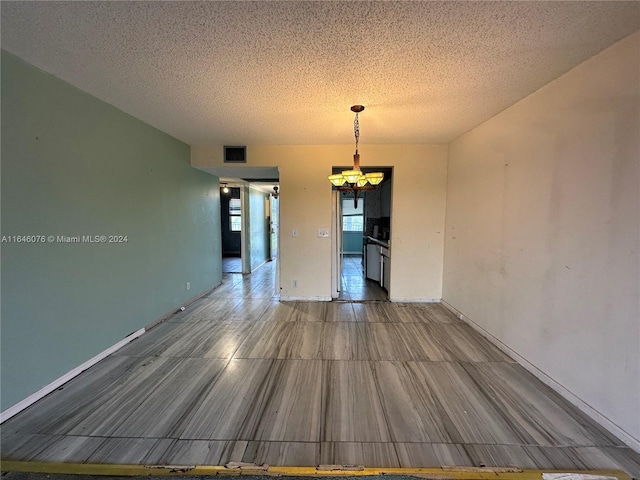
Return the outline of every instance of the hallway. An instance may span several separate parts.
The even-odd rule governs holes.
[[[59,462],[194,465],[223,465],[231,461],[273,465],[314,466],[321,464],[358,464],[370,467],[436,467],[444,465],[562,469],[621,469],[640,476],[640,457],[556,394],[438,304],[419,304],[327,302],[278,302],[273,296],[274,261],[250,275],[225,274],[221,286],[2,425],[2,460]]]

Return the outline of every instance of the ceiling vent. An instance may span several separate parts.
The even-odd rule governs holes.
[[[246,163],[246,146],[224,146],[224,163]]]

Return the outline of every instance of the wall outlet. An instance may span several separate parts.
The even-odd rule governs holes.
[[[329,236],[329,229],[325,228],[318,228],[317,232],[317,236],[320,238],[328,238]]]
[[[293,287],[296,288],[297,288],[297,284],[298,284],[297,280],[293,280]]]
[[[187,291],[190,290],[190,282],[186,282],[186,289]]]

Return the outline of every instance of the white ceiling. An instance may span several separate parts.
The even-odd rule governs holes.
[[[351,1],[217,2],[188,2],[114,1],[58,2],[2,1],[2,48],[189,144],[223,145],[290,144],[345,144],[353,142],[351,104],[365,104],[366,110],[360,115],[361,143],[446,143],[511,105],[593,55],[640,28],[640,2],[554,2],[532,1],[510,2],[355,2]]]

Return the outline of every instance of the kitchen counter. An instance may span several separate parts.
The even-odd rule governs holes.
[[[364,238],[368,244],[369,243],[370,243],[382,246],[388,248],[389,248],[389,241],[380,240],[370,236],[365,236]]]

